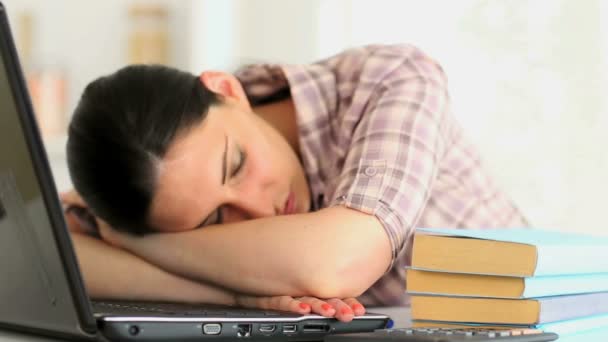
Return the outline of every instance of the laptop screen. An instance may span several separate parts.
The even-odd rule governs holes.
[[[87,320],[83,299],[76,305],[75,298],[82,299],[85,293],[79,279],[68,235],[61,217],[61,210],[48,164],[37,129],[10,32],[4,8],[0,5],[0,202],[0,296],[2,303],[0,314],[0,325],[19,326],[62,331],[68,334],[82,335],[82,319]]]

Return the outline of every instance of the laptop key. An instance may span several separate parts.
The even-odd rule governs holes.
[[[444,328],[440,329],[434,328],[406,328],[380,329],[370,333],[351,333],[331,335],[325,338],[325,342],[504,342],[537,342],[554,341],[559,337],[553,333],[546,333],[539,330],[531,331],[526,335],[520,330],[512,330],[515,334],[511,334],[511,330],[470,329]]]

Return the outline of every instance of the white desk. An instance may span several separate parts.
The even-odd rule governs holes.
[[[386,314],[392,318],[395,324],[394,327],[404,327],[409,326],[411,318],[410,317],[410,311],[409,307],[386,307],[382,308],[367,308],[371,312]],[[0,329],[0,342],[59,342],[64,340],[39,336],[23,334],[11,331]]]

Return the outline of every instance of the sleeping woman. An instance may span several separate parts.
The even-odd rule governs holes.
[[[69,170],[75,190],[61,195],[88,291],[96,298],[154,300],[221,304],[314,313],[347,321],[365,312],[365,306],[407,305],[405,266],[409,264],[415,227],[448,227],[476,229],[527,225],[522,215],[486,172],[475,147],[467,140],[450,110],[446,78],[440,66],[421,51],[409,45],[373,45],[350,49],[310,65],[250,65],[233,74],[206,70],[198,76],[161,65],[132,65],[93,81],[85,89],[70,123],[67,149]]]

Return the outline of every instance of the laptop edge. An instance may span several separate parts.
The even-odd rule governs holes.
[[[0,3],[0,52],[4,61],[2,66],[5,70],[21,125],[27,144],[39,186],[53,234],[65,273],[65,281],[69,287],[69,292],[72,296],[71,300],[77,313],[77,321],[73,325],[59,324],[47,332],[55,335],[86,336],[94,336],[97,331],[96,323],[91,311],[90,305],[85,291],[72,244],[67,232],[60,204],[57,197],[57,192],[48,161],[33,114],[32,106],[10,29],[7,13],[4,4]],[[38,330],[37,327],[29,327],[16,325],[14,327],[29,330]],[[53,312],[57,305],[50,302],[49,312]]]

